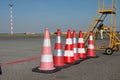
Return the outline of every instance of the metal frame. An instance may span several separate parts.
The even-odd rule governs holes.
[[[100,50],[106,50],[107,48],[111,48],[113,50],[119,50],[120,40],[117,36],[116,27],[116,2],[117,4],[116,0],[111,0],[111,7],[109,7],[107,6],[106,8],[104,0],[98,0],[98,14],[95,16],[90,24],[90,25],[87,30],[86,33],[85,35],[84,33],[84,39],[85,43],[87,42],[89,35],[89,31],[95,32],[94,33],[94,41],[96,42],[98,34],[97,36],[97,34],[99,30],[98,28],[102,23],[103,25],[103,23],[105,20],[108,14],[109,17],[110,15],[110,25],[106,27],[104,26],[103,26],[100,28],[104,30],[104,35],[107,35],[109,38],[110,39],[109,44],[100,46],[95,46],[95,49]]]

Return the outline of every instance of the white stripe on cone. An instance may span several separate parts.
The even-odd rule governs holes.
[[[73,48],[73,53],[77,53],[77,48]]]
[[[44,41],[43,46],[46,47],[50,47],[51,46],[50,39],[44,39]]]
[[[61,37],[59,36],[57,36],[56,42],[59,43],[61,43]]]
[[[63,54],[62,50],[55,50],[54,56],[63,56],[63,55],[62,52]]]
[[[84,43],[83,38],[79,38],[78,41],[80,43]]]
[[[51,55],[41,55],[41,62],[53,62],[53,56]]]
[[[72,44],[72,39],[71,38],[67,38],[66,40],[66,44]]]
[[[93,40],[93,36],[89,36],[89,40]]]
[[[73,51],[65,51],[64,56],[72,56],[73,58],[74,54],[73,56]]]
[[[73,37],[73,43],[76,43],[77,42],[75,37],[74,39]]]
[[[85,49],[83,48],[78,48],[78,53],[83,54],[81,53],[85,53]]]
[[[94,45],[90,44],[88,45],[88,49],[94,49]]]

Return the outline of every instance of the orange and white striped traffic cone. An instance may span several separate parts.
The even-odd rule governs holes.
[[[80,59],[84,59],[87,58],[87,55],[85,51],[84,44],[83,35],[82,31],[79,32],[78,45],[78,51]]]
[[[44,39],[42,52],[41,59],[40,66],[32,70],[35,72],[48,73],[53,73],[59,70],[61,70],[56,68],[55,69],[53,62],[53,56],[51,46],[50,37],[48,28],[46,28],[44,34]]]
[[[72,35],[73,48],[74,59],[76,64],[80,62],[79,54],[78,53],[77,42],[76,35],[76,31],[74,29]]]
[[[92,33],[92,31],[90,31],[89,39],[88,42],[87,55],[89,57],[93,57],[91,58],[97,57],[94,50],[94,43]]]
[[[70,29],[68,29],[66,39],[65,49],[64,54],[64,60],[66,64],[74,64],[74,60],[73,49],[71,35],[71,33]]]
[[[54,57],[53,55],[54,62],[54,66],[57,67],[61,67],[65,66],[64,59],[63,50],[62,49],[61,36],[61,30],[59,29],[57,29],[56,37],[56,41],[54,49],[55,49],[54,52]]]

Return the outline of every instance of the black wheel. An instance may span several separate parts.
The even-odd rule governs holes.
[[[112,55],[113,53],[113,52],[112,48],[106,48],[105,53],[108,55]]]

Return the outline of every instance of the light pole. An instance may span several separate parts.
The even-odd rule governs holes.
[[[14,33],[13,30],[13,14],[12,10],[13,4],[9,4],[10,8],[10,34],[12,35]]]

